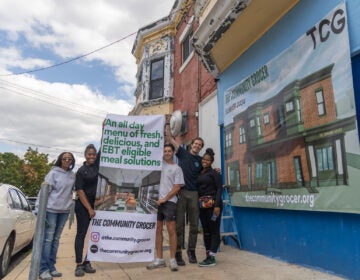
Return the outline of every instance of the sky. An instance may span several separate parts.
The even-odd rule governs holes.
[[[87,144],[94,143],[97,148],[101,137],[102,123],[108,113],[123,115],[127,115],[134,105],[135,100],[134,93],[136,81],[135,77],[137,68],[135,59],[131,53],[137,30],[169,14],[175,0],[81,0],[71,1],[49,0],[0,0],[0,153],[11,152],[22,158],[28,147],[49,155],[49,161],[55,160],[62,151],[73,152],[78,165],[84,161],[83,152]],[[93,53],[68,63],[51,67],[92,52]],[[116,41],[118,42],[101,50],[93,52]]]

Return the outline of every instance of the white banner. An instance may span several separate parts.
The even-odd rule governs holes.
[[[148,170],[161,170],[163,145],[164,141],[163,133],[165,121],[164,115],[138,116],[129,116],[108,114],[105,121],[101,150],[100,166],[105,167],[109,167],[125,169]]]
[[[155,237],[156,225],[156,214],[146,214],[119,212],[103,211],[96,211],[96,216],[91,220],[90,229],[90,234],[88,250],[88,260],[95,261],[120,263],[143,262],[151,262],[154,258]]]

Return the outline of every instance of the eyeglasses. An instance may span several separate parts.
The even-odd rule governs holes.
[[[72,158],[62,158],[62,161],[72,161]]]

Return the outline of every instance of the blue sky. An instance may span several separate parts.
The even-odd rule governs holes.
[[[51,66],[86,54],[123,38],[135,32],[140,28],[169,14],[175,0],[128,0],[124,1],[106,0],[49,1],[45,0],[32,0],[30,6],[28,0],[1,0],[0,5],[0,107],[3,116],[0,120],[0,153],[12,152],[22,157],[28,147],[37,148],[41,152],[49,154],[49,158],[54,159],[62,150],[72,151],[81,160],[83,150],[88,142],[98,145],[101,134],[101,124],[107,113],[126,115],[133,106],[135,100],[133,94],[135,87],[136,63],[131,51],[135,39],[135,35],[78,60],[56,67],[20,75],[14,74]]]
[[[90,88],[98,90],[106,96],[117,94],[119,85],[118,81],[114,78],[114,68],[106,64],[99,60],[85,61],[80,59],[73,62],[45,70],[33,72],[32,74],[37,79],[47,81],[51,83],[58,82],[73,84],[87,84]],[[56,64],[58,62],[66,61],[67,59],[54,54],[51,49],[43,48],[35,48],[31,46],[23,39],[19,40],[16,45],[21,45],[22,52],[28,56],[33,57],[42,57],[40,58]],[[13,66],[9,65],[8,70],[14,73],[24,72],[23,68],[19,66]],[[3,30],[0,36],[6,38],[6,34]],[[133,101],[131,97],[127,95],[127,99],[130,103]]]

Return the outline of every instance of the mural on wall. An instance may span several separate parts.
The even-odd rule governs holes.
[[[349,212],[360,212],[358,200],[360,189],[357,183],[360,179],[360,154],[351,68],[349,44],[345,4],[341,4],[311,27],[292,45],[246,78],[224,92],[224,124],[226,184],[230,186],[233,206]]]

